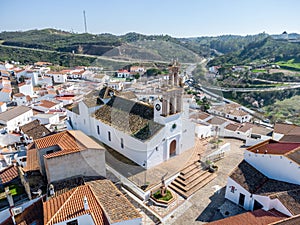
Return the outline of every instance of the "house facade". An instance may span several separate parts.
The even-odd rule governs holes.
[[[244,111],[243,111],[241,106],[235,103],[230,103],[232,104],[227,104],[220,106],[216,106],[212,107],[207,111],[210,113],[216,115],[221,116],[227,119],[233,120],[237,122],[243,123],[246,122],[250,122],[250,121],[252,117],[250,114]]]
[[[129,78],[131,75],[129,71],[125,70],[118,70],[117,75],[118,78]]]
[[[31,117],[33,116],[33,112],[31,108],[24,106],[18,106],[14,108],[9,110],[2,113],[0,113],[0,124],[4,125],[7,127],[7,131],[9,132],[18,130],[20,128],[18,127],[24,125],[27,123],[31,121]]]

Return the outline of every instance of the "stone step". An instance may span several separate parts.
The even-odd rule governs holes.
[[[183,191],[179,188],[171,183],[171,184],[167,186],[177,193],[186,199],[188,196],[187,196],[185,191]]]
[[[207,171],[204,172],[206,173],[204,173],[200,176],[199,177],[199,178],[194,180],[187,185],[184,187],[186,187],[186,191],[188,191],[192,189],[192,188],[196,186],[207,178],[213,174]]]
[[[191,176],[190,176],[185,180],[184,181],[185,184],[188,185],[186,184],[190,183],[199,178],[207,172],[204,170],[200,170],[196,173],[195,173]]]
[[[175,186],[182,190],[183,191],[187,192],[193,188],[195,186],[196,186],[203,181],[208,177],[212,175],[213,174],[207,171],[203,171],[203,173],[195,174],[198,175],[193,181],[188,183],[184,183],[178,179],[176,179],[172,182],[174,186]]]
[[[189,172],[195,168],[196,168],[201,164],[197,161],[195,162],[194,162],[182,169],[180,173],[183,175],[187,174]]]
[[[213,180],[217,175],[216,173],[211,173],[211,175],[206,178],[207,179],[201,180],[203,181],[199,183],[188,191],[186,192],[186,196],[190,197],[188,196],[190,196],[201,188],[203,187]]]
[[[175,186],[179,189],[185,192],[189,191],[187,190],[185,185],[183,185],[180,183],[175,179],[171,184],[174,186]]]
[[[184,174],[183,175],[180,171],[180,176],[179,174],[180,179],[185,180],[197,173],[203,168],[201,166],[200,168],[200,164],[199,166],[195,167],[186,173]]]

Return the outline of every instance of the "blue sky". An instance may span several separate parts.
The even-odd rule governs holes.
[[[277,34],[286,31],[289,33],[295,32],[300,33],[300,0],[294,0],[186,0],[71,0],[0,0],[0,31],[23,30],[49,28],[53,28],[82,33],[84,31],[83,14],[83,10],[85,10],[87,19],[88,32],[97,34],[101,33],[124,34],[130,32],[136,32],[144,34],[166,34],[177,37],[214,36],[226,34],[238,34],[242,35],[253,34],[264,32],[271,34]]]

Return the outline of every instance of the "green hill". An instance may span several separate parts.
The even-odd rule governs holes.
[[[198,62],[201,60],[200,56],[188,49],[176,43],[170,41],[158,40],[139,40],[137,41],[123,44],[105,53],[104,56],[121,59],[149,60],[150,61],[170,61],[173,59],[177,59],[183,63],[193,63]]]
[[[216,57],[208,63],[208,66],[215,65],[219,65],[232,64],[239,65],[253,63],[267,63],[272,62],[287,61],[292,59],[296,62],[300,62],[300,42],[290,42],[287,40],[275,39],[270,36],[267,37],[258,41],[250,43],[241,50],[231,53]]]
[[[42,30],[33,30],[22,32],[4,32],[0,33],[0,38],[2,45],[18,47],[39,49],[66,53],[85,54],[99,56],[108,56],[125,60],[136,59],[148,61],[169,61],[177,57],[182,62],[196,62],[201,58],[192,51],[179,44],[178,40],[167,35],[145,35],[134,33],[130,33],[121,36],[117,36],[110,34],[101,34],[97,35],[84,33],[85,34],[78,34],[52,29],[44,29]],[[0,56],[0,60],[16,60],[16,58],[21,58],[17,55],[12,53],[10,55],[6,54],[6,58]]]

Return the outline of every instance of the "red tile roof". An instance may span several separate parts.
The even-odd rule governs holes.
[[[57,103],[51,101],[45,100],[41,100],[40,104],[39,105],[39,106],[47,108],[51,108],[57,105]]]
[[[17,93],[12,96],[16,97],[22,97],[26,96],[22,93]]]
[[[141,218],[141,215],[136,209],[129,201],[117,188],[110,180],[105,179],[103,180],[97,180],[86,182],[91,188],[93,192],[102,206],[108,218],[108,219],[111,224],[117,223],[123,221]]]
[[[265,141],[255,145],[248,148],[246,149],[249,151],[254,152],[252,153],[265,154],[265,153],[269,154],[284,155],[289,153],[298,149],[300,149],[300,143],[294,143],[280,142],[272,140],[267,140]]]
[[[9,182],[13,180],[18,177],[18,172],[17,167],[12,165],[13,166],[10,166],[6,168],[0,172],[1,183],[4,184]]]
[[[50,158],[64,155],[77,152],[88,149],[88,148],[99,149],[105,149],[99,145],[94,141],[92,139],[85,135],[80,131],[65,131],[60,133],[59,133],[42,138],[35,140],[35,144],[38,150],[40,149],[47,148],[53,146],[57,146],[61,149],[58,151],[48,154],[44,156],[46,158]]]
[[[23,83],[19,83],[18,86],[19,87],[23,86],[27,83],[24,82]]]
[[[4,88],[0,91],[6,93],[11,93],[12,91],[13,90],[6,88]]]
[[[38,171],[40,169],[38,161],[37,149],[35,148],[27,150],[27,154],[26,167],[25,167],[22,169],[26,172],[31,171]]]
[[[233,216],[227,218],[212,222],[206,224],[213,225],[267,225],[274,222],[287,218],[288,217],[274,209],[267,211],[265,211],[261,209],[252,212],[248,212]]]
[[[50,225],[76,218],[76,217],[88,214],[91,216],[95,224],[99,225],[108,224],[108,222],[101,206],[97,199],[93,193],[89,185],[83,185],[75,188],[67,192],[56,197],[54,197],[47,201],[43,203],[44,219],[44,225]],[[85,210],[83,200],[86,195],[89,209]]]
[[[228,124],[225,128],[225,129],[233,131],[235,131],[239,129],[239,125],[235,124]]]

